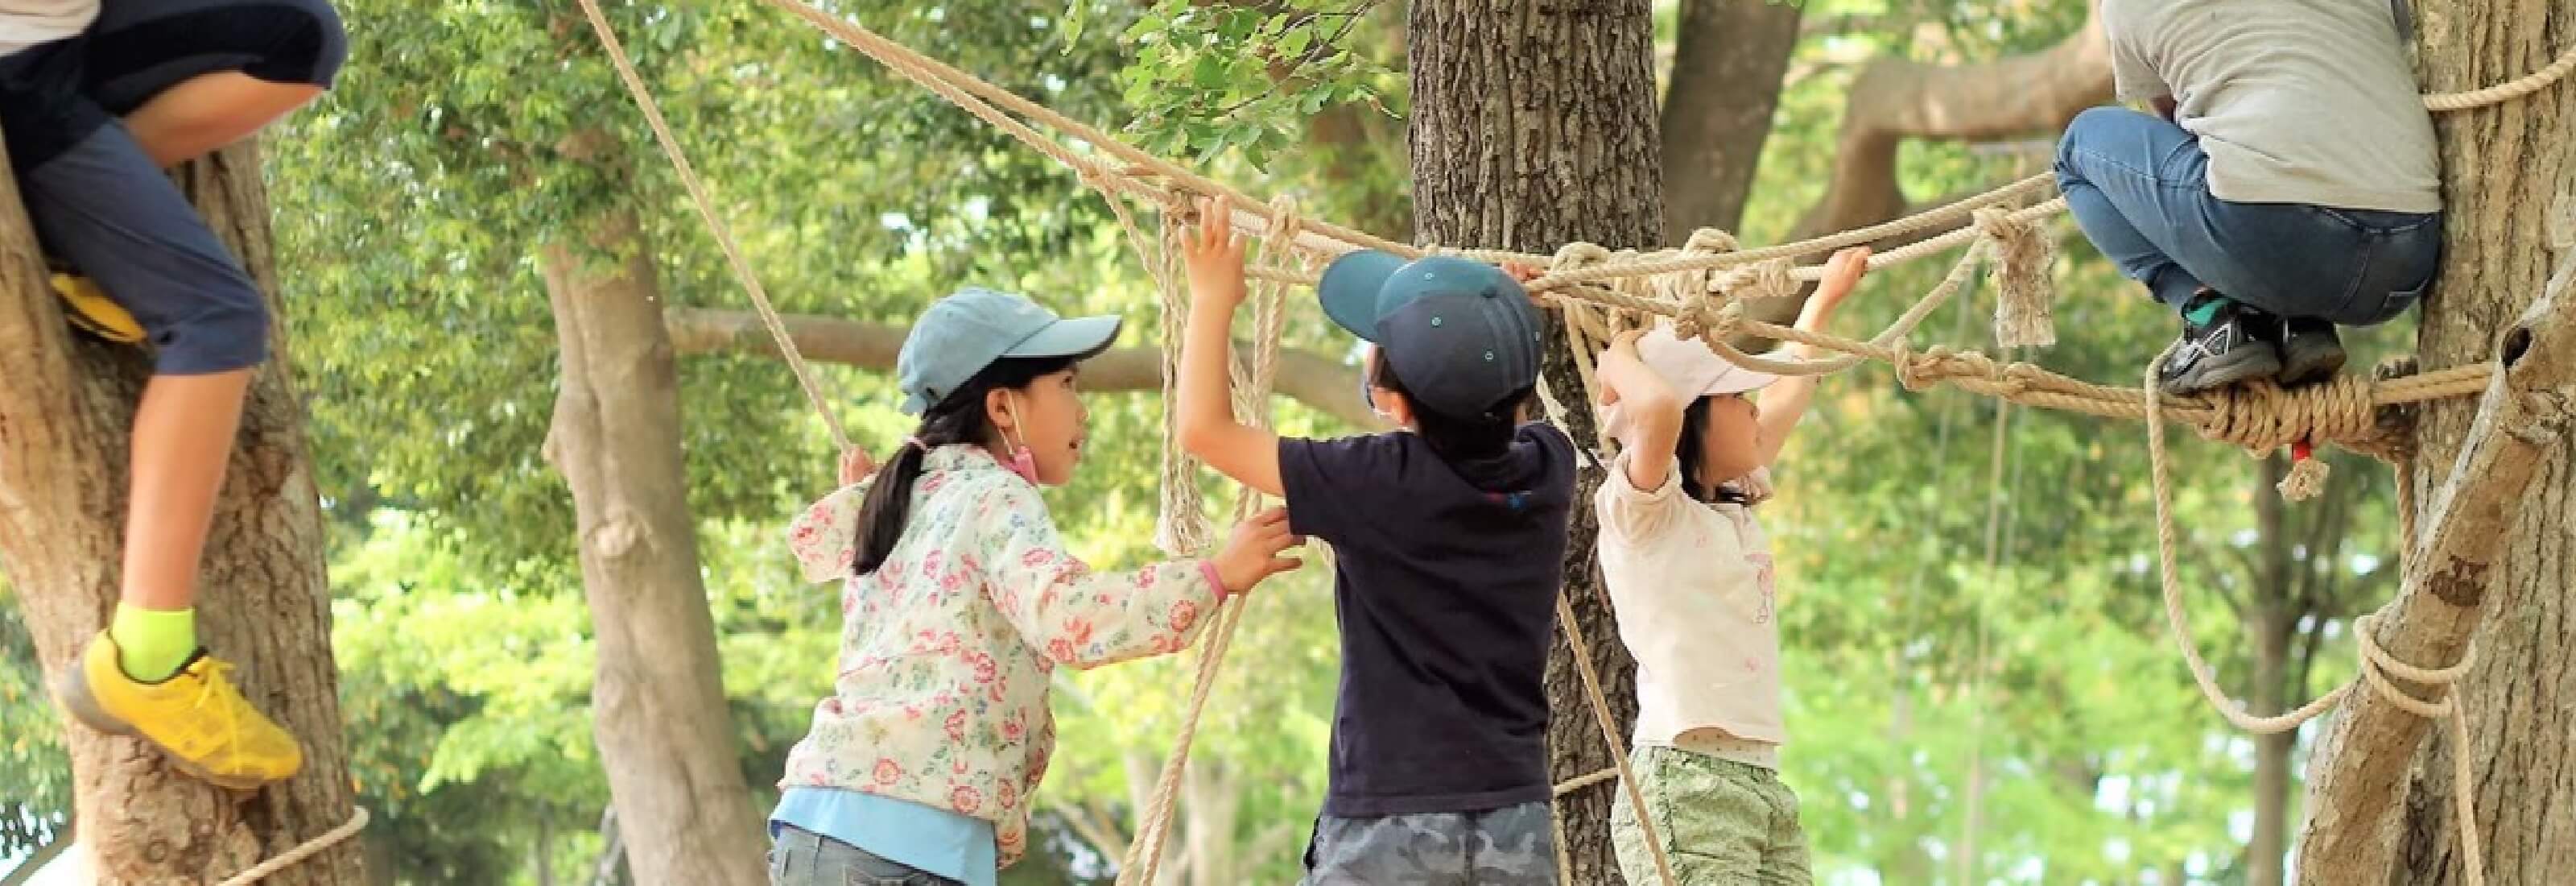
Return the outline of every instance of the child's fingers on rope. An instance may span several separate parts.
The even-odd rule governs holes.
[[[1231,212],[1221,198],[1205,197],[1199,203],[1197,224],[1199,234],[1194,245],[1197,251],[1220,255],[1230,251],[1240,254],[1241,247],[1231,224]]]
[[[1829,309],[1837,305],[1854,290],[1869,270],[1870,249],[1864,245],[1837,251],[1827,263],[1812,303],[1820,308]]]

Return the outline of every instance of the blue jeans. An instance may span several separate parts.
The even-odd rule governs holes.
[[[2239,302],[2282,317],[2324,320],[2348,326],[2374,325],[2394,318],[2418,301],[2440,267],[2442,215],[2353,210],[2301,204],[2236,203],[2211,196],[2207,182],[2207,157],[2194,135],[2170,121],[2124,108],[2101,107],[2085,111],[2073,121],[2059,145],[2055,170],[2073,215],[2090,240],[2129,277],[2144,284],[2155,298],[2179,311],[2204,287]]]
[[[770,881],[773,886],[955,886],[956,882],[887,860],[844,843],[789,825],[780,825],[770,855]]]

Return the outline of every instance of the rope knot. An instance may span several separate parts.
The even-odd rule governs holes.
[[[2056,343],[2052,314],[2053,290],[2049,272],[2053,261],[2051,244],[2032,221],[2019,219],[2003,208],[1990,206],[1974,211],[1973,227],[1987,244],[1997,266],[1996,281],[2000,295],[1994,329],[1999,347],[2047,347]]]
[[[1900,340],[1893,356],[1900,384],[1910,391],[1918,392],[1930,389],[1945,380],[1955,378],[1981,378],[1998,384],[2002,383],[1991,360],[1982,353],[1974,351],[1962,351],[1946,346],[1936,345],[1918,355],[1911,353],[1909,343]]]
[[[1793,277],[1794,265],[1790,258],[1783,257],[1737,266],[1711,281],[1710,289],[1726,293],[1740,299],[1761,299],[1794,298],[1802,291],[1802,285]]]
[[[1298,203],[1294,195],[1282,194],[1271,200],[1267,234],[1273,242],[1269,246],[1274,249],[1287,250],[1294,248],[1296,239],[1303,229],[1304,223],[1298,208]]]
[[[2324,462],[2307,455],[2315,443],[2327,443],[2375,455],[2388,449],[2387,431],[2380,426],[2372,399],[2372,381],[2356,375],[2343,375],[2327,383],[2288,391],[2263,381],[2203,393],[2201,397],[2209,412],[2199,431],[2203,437],[2240,447],[2256,457],[2289,446],[2295,457],[2291,472],[2277,486],[2286,500],[2305,501],[2322,492],[2331,468]]]
[[[1740,247],[1738,239],[1730,233],[1716,228],[1701,228],[1694,231],[1685,242],[1682,251],[1689,253],[1719,254],[1738,251]]]
[[[1612,253],[1606,248],[1594,243],[1583,241],[1576,241],[1565,244],[1557,250],[1553,257],[1549,271],[1550,276],[1600,265],[1611,259]]]
[[[1702,293],[1686,302],[1673,318],[1675,337],[1682,339],[1697,339],[1713,344],[1723,342],[1733,337],[1743,321],[1744,311],[1740,301],[1722,294]]]

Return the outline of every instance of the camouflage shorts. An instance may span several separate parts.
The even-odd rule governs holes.
[[[1533,802],[1474,813],[1435,813],[1365,818],[1320,817],[1307,852],[1304,886],[1555,886],[1554,831],[1549,803]]]
[[[1637,749],[1632,759],[1646,807],[1677,881],[1685,886],[1756,884],[1763,886],[1806,886],[1812,882],[1805,836],[1799,824],[1797,796],[1770,769],[1670,748],[1650,746]],[[1612,821],[1614,845],[1623,876],[1633,885],[1659,882],[1653,859],[1631,803],[1624,799],[1614,804]]]

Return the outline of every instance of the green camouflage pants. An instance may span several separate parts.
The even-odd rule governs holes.
[[[1650,817],[1680,886],[1807,886],[1812,883],[1805,837],[1799,824],[1797,797],[1773,770],[1669,748],[1650,746],[1637,749],[1631,760]],[[1629,883],[1650,886],[1661,883],[1632,804],[1623,799],[1615,803],[1612,822],[1614,845],[1623,875]]]

